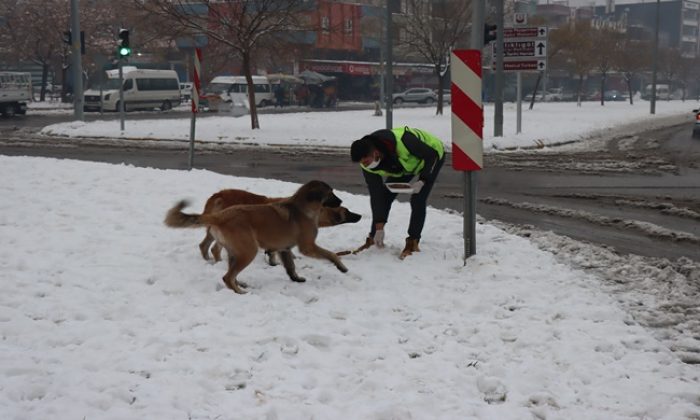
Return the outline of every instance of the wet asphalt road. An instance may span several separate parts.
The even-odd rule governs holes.
[[[486,155],[485,169],[478,173],[478,215],[487,220],[497,220],[516,225],[528,225],[577,239],[615,248],[618,252],[673,259],[685,257],[700,261],[700,234],[700,191],[700,140],[691,138],[689,128],[686,124],[613,140],[604,151],[547,153],[538,151]],[[338,189],[356,193],[367,194],[359,168],[351,163],[346,151],[338,150],[311,151],[285,148],[239,148],[199,145],[194,166],[229,175],[271,178],[301,183],[313,179],[323,179]],[[135,144],[110,146],[39,139],[35,133],[39,127],[71,117],[51,116],[28,116],[21,119],[0,120],[0,154],[42,156],[134,165],[154,168],[187,169],[187,144],[177,144],[167,149],[157,149]],[[429,202],[434,207],[463,211],[463,174],[452,169],[449,154]],[[183,117],[170,112],[162,118]],[[144,118],[153,118],[153,114],[145,113]],[[129,118],[142,118],[131,114]]]

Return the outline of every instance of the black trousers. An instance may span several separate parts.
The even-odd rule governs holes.
[[[392,205],[398,193],[393,193],[387,189],[384,183],[403,182],[407,182],[414,178],[414,175],[409,175],[398,177],[387,177],[385,181],[378,175],[362,170],[369,189],[373,219],[369,237],[374,237],[376,223],[386,223]],[[427,200],[435,182],[444,163],[444,157],[436,163],[433,179],[426,182],[419,193],[411,195],[410,203],[411,207],[411,213],[408,231],[408,237],[415,239],[420,239],[425,222],[427,207]]]

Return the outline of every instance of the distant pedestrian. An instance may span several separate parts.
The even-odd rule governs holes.
[[[281,109],[284,105],[285,91],[281,84],[275,89],[275,96],[276,100],[275,107],[279,106]]]

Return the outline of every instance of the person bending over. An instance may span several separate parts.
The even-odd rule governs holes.
[[[384,231],[392,204],[397,194],[390,191],[384,183],[400,183],[411,182],[412,195],[410,200],[411,213],[405,247],[398,258],[403,259],[407,256],[419,251],[419,244],[426,217],[427,199],[444,162],[444,145],[440,139],[426,131],[407,127],[379,130],[354,141],[351,146],[351,160],[359,163],[369,191],[372,214],[372,225],[363,249],[375,245],[381,249],[384,245],[385,235]]]

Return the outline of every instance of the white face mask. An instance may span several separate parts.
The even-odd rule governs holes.
[[[379,160],[375,160],[371,163],[365,166],[365,167],[369,169],[373,169],[377,167],[380,164],[381,160],[377,159]]]

